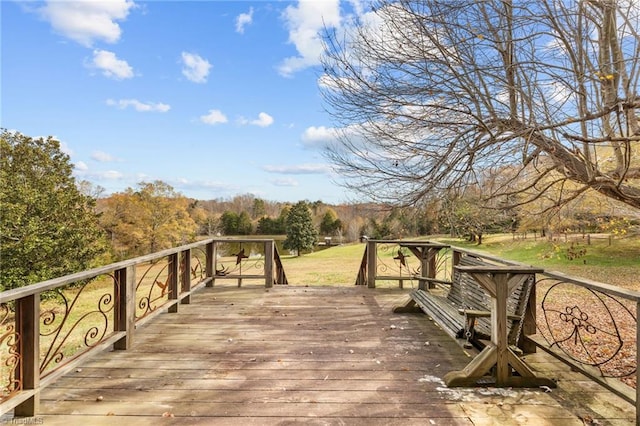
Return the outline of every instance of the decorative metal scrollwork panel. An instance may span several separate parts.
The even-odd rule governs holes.
[[[64,365],[90,349],[94,347],[113,334],[113,316],[114,304],[121,284],[111,275],[102,275],[86,281],[72,284],[43,294],[43,299],[41,303],[40,326],[40,344],[41,350],[40,371],[43,376]]]
[[[137,279],[136,286],[136,320],[143,318],[155,311],[161,306],[168,301],[171,292],[170,279],[173,279],[169,270],[169,259],[166,257],[155,261],[143,264],[136,265],[136,275]]]
[[[236,243],[218,243],[218,255],[215,274],[220,277],[230,275],[234,276],[253,275],[264,275],[265,271],[265,262],[264,243],[258,243],[244,242]]]
[[[19,365],[19,352],[20,336],[16,329],[15,314],[12,304],[2,303],[0,306],[0,360],[2,360],[0,366],[0,402],[10,398],[22,389],[22,384],[16,373]]]
[[[406,276],[409,280],[412,276],[421,274],[421,265],[419,259],[412,255],[409,249],[401,247],[398,243],[377,243],[377,265],[376,276]]]
[[[200,247],[195,249],[191,250],[191,256],[190,275],[192,287],[199,283],[203,281],[206,277],[206,252]]]
[[[538,297],[541,302],[538,306],[538,329],[549,345],[562,351],[570,358],[579,363],[597,368],[603,377],[613,377],[624,378],[627,383],[633,380],[636,369],[636,305],[630,301],[601,292],[569,283],[544,278],[539,280],[537,285]]]
[[[435,268],[435,276],[434,278],[445,281],[452,281],[452,253],[450,249],[444,249],[430,252],[428,256],[434,256],[435,258],[434,262]]]

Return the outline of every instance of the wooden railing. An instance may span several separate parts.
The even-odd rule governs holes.
[[[162,312],[177,312],[180,305],[188,304],[194,291],[204,286],[213,286],[216,280],[233,279],[238,283],[257,282],[269,286],[288,283],[273,240],[227,239],[209,239],[203,241],[0,293],[0,414],[13,409],[16,416],[32,416],[36,412],[40,390],[93,354],[110,347],[120,351],[131,347],[135,339],[135,329]],[[638,346],[640,293],[597,282],[546,271],[537,275],[537,284],[529,300],[528,318],[522,330],[530,349],[541,348],[635,405],[638,417]],[[473,251],[424,241],[371,241],[367,243],[356,284],[374,287],[378,284],[396,281],[401,286],[408,282],[416,286],[446,290],[456,259],[463,255],[474,256],[496,264],[519,266],[524,265]]]
[[[366,285],[370,288],[375,288],[378,282],[398,282],[401,289],[405,282],[415,282],[419,289],[432,286],[439,281],[450,281],[451,268],[446,265],[448,258],[441,255],[450,247],[445,244],[426,241],[388,240],[366,240],[365,250],[356,281],[356,285]]]
[[[214,240],[213,255],[215,262],[214,272],[211,285],[217,280],[231,279],[236,280],[239,287],[246,280],[264,280],[265,286],[269,287],[273,284],[288,284],[274,239],[250,239],[228,238]]]
[[[277,284],[287,284],[274,240],[224,239],[209,239],[195,243],[0,293],[0,415],[14,408],[14,416],[34,416],[37,410],[40,390],[74,368],[88,357],[111,346],[116,350],[125,350],[131,347],[135,338],[135,329],[162,312],[177,312],[180,305],[189,304],[192,293],[203,286],[213,286],[217,279],[256,280],[268,287]]]
[[[640,389],[637,385],[640,374],[638,370],[640,331],[638,316],[640,305],[640,292],[550,271],[545,271],[536,275],[536,284],[530,295],[528,309],[522,327],[523,342],[521,347],[526,354],[540,348],[636,406],[636,423],[640,424]],[[516,268],[528,265],[457,247],[450,247],[427,241],[414,242],[399,240],[368,240],[356,284],[375,288],[376,283],[398,282],[399,287],[405,286],[408,281],[417,288],[426,286],[447,292],[452,269],[462,255],[473,256],[494,264],[509,266]],[[406,247],[423,247],[420,251],[409,251]],[[397,271],[394,275],[388,271]]]
[[[640,292],[625,289],[607,284],[570,276],[556,272],[546,271],[538,277],[537,288],[537,334],[528,337],[539,347],[628,401],[636,404],[637,424],[640,424],[639,410],[640,396],[638,385],[638,345],[640,329],[638,318],[640,303]]]

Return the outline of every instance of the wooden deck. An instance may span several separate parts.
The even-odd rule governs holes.
[[[181,305],[178,313],[165,314],[138,330],[132,351],[103,352],[41,393],[41,413],[32,424],[59,425],[256,425],[285,424],[408,425],[493,425],[528,424],[532,425],[635,424],[634,407],[539,353],[528,359],[536,369],[551,369],[560,381],[555,391],[488,388],[448,389],[441,380],[445,373],[463,368],[471,358],[423,314],[392,314],[392,307],[406,302],[408,290],[353,287],[315,287],[281,286],[277,288],[218,286],[195,293],[190,305]]]

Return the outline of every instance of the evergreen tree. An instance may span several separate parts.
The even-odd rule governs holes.
[[[253,229],[250,217],[246,211],[242,211],[238,216],[237,229],[237,235],[248,235],[252,234]]]
[[[311,212],[307,202],[301,201],[290,208],[286,220],[286,238],[282,246],[288,250],[295,250],[299,257],[301,250],[308,250],[313,248],[317,241],[318,235],[313,223]]]
[[[265,216],[259,220],[257,225],[256,234],[261,235],[280,235],[286,233],[285,228],[285,223],[284,218],[279,218],[275,219]]]
[[[334,210],[328,209],[323,216],[320,225],[320,232],[325,235],[333,235],[342,228],[342,223],[337,217],[337,215]]]
[[[108,247],[94,209],[96,200],[80,191],[72,174],[73,168],[69,156],[61,151],[59,142],[50,137],[46,139],[34,139],[16,132],[2,131],[0,138],[0,291],[19,287],[97,266],[101,255],[106,255]]]
[[[231,211],[225,211],[222,215],[220,220],[221,224],[222,232],[226,235],[238,235],[239,215]]]

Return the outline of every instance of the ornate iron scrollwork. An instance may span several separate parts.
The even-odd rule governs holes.
[[[206,270],[203,259],[206,259],[206,253],[201,248],[197,249],[191,251],[191,263],[190,274],[192,285],[196,284],[200,282],[206,278]]]
[[[414,259],[409,252],[409,251],[403,248],[397,243],[391,244],[377,244],[377,271],[376,275],[389,275],[397,271],[398,276],[406,276],[408,280],[414,275],[419,275],[421,269],[420,265],[414,265]],[[387,263],[389,258],[393,260],[392,264]]]
[[[636,339],[635,333],[636,323],[636,311],[614,296],[602,292],[564,282],[556,282],[548,286],[540,306],[542,314],[538,323],[539,330],[550,346],[558,348],[568,357],[581,364],[598,368],[602,377],[620,378],[634,375],[637,367],[635,363]],[[538,281],[538,288],[545,288],[545,279]]]
[[[22,383],[16,374],[20,359],[18,348],[20,343],[20,336],[16,329],[15,320],[15,314],[9,303],[2,303],[0,306],[0,352],[3,360],[0,369],[2,376],[0,394],[0,402],[10,398],[15,394],[22,390]]]
[[[110,317],[114,307],[114,302],[120,287],[115,278],[109,274],[110,280],[101,279],[97,277],[83,283],[75,284],[49,292],[48,297],[42,304],[44,308],[40,316],[41,320],[41,327],[40,334],[44,349],[44,354],[40,364],[40,373],[48,373],[102,342],[113,329],[110,325]],[[97,302],[93,307],[83,301],[83,295],[87,294],[87,298],[95,300],[94,292],[104,291],[105,286],[109,287],[108,291],[99,296]],[[95,284],[95,289],[89,291],[90,284]]]
[[[224,244],[229,247],[220,247],[218,252],[222,253],[224,258],[232,258],[230,259],[220,259],[217,266],[216,275],[222,276],[229,275],[235,275],[239,276],[246,275],[252,275],[251,271],[256,275],[264,275],[265,259],[264,253],[259,252],[256,248],[252,247],[254,245],[249,242],[249,253],[247,254],[245,244],[240,242],[236,252],[234,247],[230,244]],[[228,253],[225,257],[223,253]]]
[[[171,277],[169,272],[169,268],[167,257],[159,261],[149,263],[147,267],[136,284],[136,295],[142,292],[142,296],[137,301],[137,305],[136,320],[143,318],[155,311],[158,307],[157,301],[167,301],[171,291],[169,284]]]

